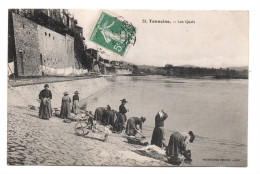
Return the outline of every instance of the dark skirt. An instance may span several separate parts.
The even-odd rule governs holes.
[[[70,111],[71,113],[70,108],[70,103],[68,102],[62,102],[61,111],[60,115],[62,119],[63,118],[66,118],[67,120],[68,116],[70,116]]]
[[[153,131],[151,143],[151,145],[155,145],[159,147],[163,147],[164,141],[164,128],[162,127],[155,127]]]
[[[117,119],[117,123],[119,123],[123,125],[125,125],[125,123],[127,119],[125,114],[119,113],[118,114]]]
[[[134,117],[133,119],[132,117],[128,119],[126,127],[126,134],[130,136],[134,136],[138,133],[137,132],[135,125],[135,122]]]
[[[52,115],[51,100],[46,98],[42,99],[41,100],[39,112],[39,117],[43,119],[49,119]]]
[[[94,120],[98,121],[102,121],[101,120],[104,114],[104,111],[107,109],[103,107],[99,107],[97,108],[96,109],[94,115]]]
[[[105,114],[105,118],[107,123],[114,127],[116,123],[117,119],[117,116],[115,111],[109,110],[111,111],[106,111]]]
[[[167,156],[172,156],[177,157],[181,154],[186,150],[186,146],[184,137],[178,132],[174,132],[170,137],[170,139],[168,145],[167,150],[166,152]]]

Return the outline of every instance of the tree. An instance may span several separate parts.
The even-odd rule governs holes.
[[[166,64],[164,68],[167,70],[170,70],[174,68],[174,66],[170,64]]]
[[[140,72],[138,66],[134,65],[133,66],[133,72],[131,73],[135,74],[139,74]]]
[[[151,73],[151,70],[148,68],[147,67],[146,73],[149,74]]]

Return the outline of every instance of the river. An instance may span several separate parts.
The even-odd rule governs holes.
[[[235,80],[188,79],[159,76],[141,76],[137,77],[131,76],[119,76],[117,77],[110,77],[106,79],[111,82],[110,86],[84,100],[87,104],[87,109],[93,111],[98,107],[103,106],[110,105],[112,109],[118,110],[120,104],[120,100],[124,98],[128,101],[126,108],[130,110],[127,114],[128,118],[134,116],[138,117],[143,116],[147,118],[143,127],[143,132],[147,137],[151,138],[154,125],[154,118],[157,112],[162,109],[168,113],[169,117],[165,122],[166,136],[165,136],[167,144],[172,131],[186,132],[192,130],[196,136],[194,143],[188,145],[192,152],[192,166],[245,166],[247,163],[247,124],[248,102],[248,80],[233,79]]]

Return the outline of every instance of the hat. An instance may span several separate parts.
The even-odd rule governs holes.
[[[195,136],[192,131],[189,131],[188,135],[189,134],[190,135],[190,139],[189,142],[192,143],[194,141],[195,137]]]
[[[76,90],[74,94],[79,94],[78,90],[77,92]]]
[[[143,123],[145,122],[146,118],[141,116],[141,119]]]
[[[125,100],[127,99],[123,99],[119,101],[125,102],[129,102]]]
[[[44,86],[45,89],[45,87],[49,87],[48,83],[47,85],[46,83]]]
[[[68,95],[69,94],[66,90],[66,92],[64,92],[64,95]]]

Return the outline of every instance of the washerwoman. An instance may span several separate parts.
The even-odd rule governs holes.
[[[64,96],[62,98],[61,111],[60,115],[62,119],[68,119],[68,118],[70,115],[70,110],[71,106],[70,108],[71,99],[68,95],[70,94],[68,92],[64,92]]]
[[[43,119],[49,119],[52,115],[52,111],[51,104],[52,94],[50,90],[49,91],[49,86],[47,83],[45,86],[44,84],[44,89],[40,92],[39,96],[40,102],[39,117]]]

